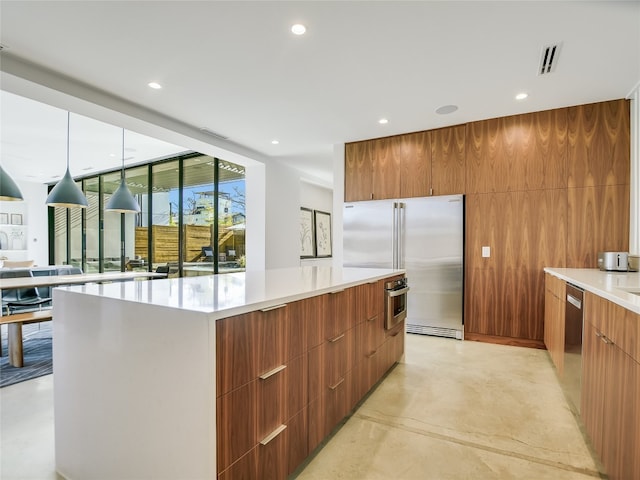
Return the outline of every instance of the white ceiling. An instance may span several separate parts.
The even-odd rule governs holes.
[[[277,158],[322,179],[331,180],[333,144],[429,129],[481,119],[626,97],[640,80],[640,1],[609,2],[518,2],[339,1],[298,2],[139,1],[115,2],[1,1],[0,6],[0,42],[5,48],[3,55],[31,62],[192,127],[194,133],[204,126],[267,158]],[[14,99],[2,94],[2,163],[17,176],[44,170],[53,157],[31,147],[62,139],[62,166],[65,158],[66,114],[52,112],[49,127],[45,115],[15,113],[24,108]],[[542,47],[562,41],[556,72],[543,76],[536,75]],[[72,173],[77,175],[90,165],[106,169],[109,161],[87,153],[75,159],[72,146]],[[116,153],[111,166],[119,166],[120,134],[109,133]],[[450,115],[437,115],[436,108],[453,103],[460,108]],[[305,36],[292,35],[290,25],[300,22],[308,26]],[[164,145],[150,153],[154,158],[175,147]],[[513,98],[521,90],[530,96],[520,103]],[[152,91],[146,83],[158,81],[164,89]],[[385,126],[377,123],[382,116],[390,120]]]

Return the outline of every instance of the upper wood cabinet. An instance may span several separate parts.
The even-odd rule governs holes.
[[[568,131],[569,143],[569,150],[568,187],[590,187],[608,185],[629,184],[630,174],[630,104],[628,100],[620,100],[577,106],[568,109],[569,127]]]
[[[465,124],[431,131],[425,131],[346,144],[345,149],[345,201],[371,200],[416,197],[465,193]]]
[[[466,192],[466,171],[465,146],[466,124],[430,131],[431,142],[431,182],[433,195],[441,195],[462,194]]]
[[[557,109],[537,113],[504,117],[467,124],[466,143],[467,193],[486,193],[561,188],[566,187],[567,151],[567,109]]]

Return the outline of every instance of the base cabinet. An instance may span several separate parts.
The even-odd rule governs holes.
[[[640,409],[637,404],[640,397],[640,365],[638,361],[636,348],[637,340],[636,332],[640,316],[596,295],[585,293],[585,313],[583,343],[583,362],[581,415],[587,432],[595,450],[599,455],[610,479],[628,480],[640,478]]]
[[[217,463],[219,479],[284,479],[293,472],[317,446],[321,443],[378,381],[404,354],[404,323],[388,332],[384,331],[384,280],[291,303],[280,308],[228,318],[217,322]]]

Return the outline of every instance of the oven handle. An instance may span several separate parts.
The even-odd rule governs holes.
[[[407,286],[397,290],[387,290],[387,292],[386,292],[388,297],[396,297],[404,294],[410,290],[410,286]]]

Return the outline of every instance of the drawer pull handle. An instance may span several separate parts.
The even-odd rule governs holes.
[[[286,365],[281,365],[259,376],[260,380],[265,380],[274,375],[278,373],[286,368]]]
[[[278,305],[261,309],[261,312],[267,312],[282,308],[286,307],[288,305],[286,304],[281,304],[279,305]]]
[[[331,343],[334,343],[338,341],[344,337],[345,335],[344,333],[332,339],[329,339],[330,344]]]
[[[376,350],[374,350],[374,351],[367,355],[366,354],[366,358],[370,358],[376,355],[378,351]]]
[[[282,431],[284,431],[287,427],[287,426],[283,424],[278,427],[261,441],[260,440],[260,444],[264,446],[266,445],[279,435]]]
[[[402,330],[399,330],[390,336],[393,338],[396,337],[401,331]]]
[[[328,293],[330,294],[334,294],[341,293],[345,291],[344,289],[339,289],[341,290],[337,290],[330,292]]]
[[[605,344],[612,344],[613,342],[600,332],[596,331],[595,333],[596,337],[600,338]]]
[[[378,316],[377,315],[373,317],[367,319],[367,321],[371,322],[377,320]]]
[[[343,383],[345,379],[343,378],[334,385],[333,386],[329,386],[330,390],[334,391]]]

